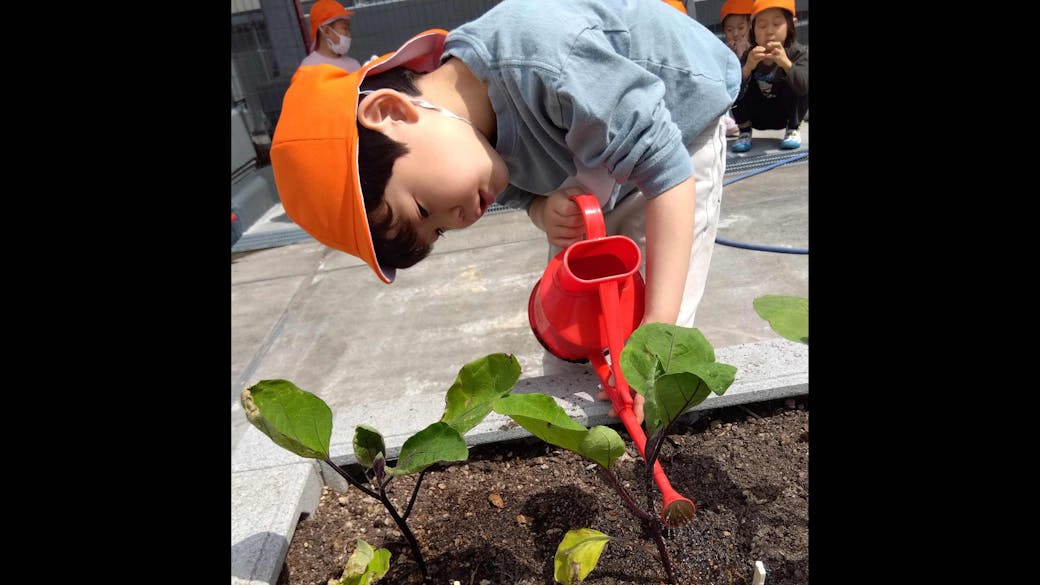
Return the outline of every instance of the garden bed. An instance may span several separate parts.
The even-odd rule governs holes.
[[[418,537],[434,584],[449,585],[457,580],[463,585],[540,585],[553,583],[553,558],[558,544],[569,529],[594,528],[611,537],[596,567],[583,582],[588,585],[655,585],[666,580],[654,543],[586,458],[532,438],[471,448],[468,462],[434,466],[427,472],[408,523]],[[695,520],[681,529],[666,531],[665,538],[679,583],[701,585],[750,585],[755,561],[763,561],[767,572],[766,585],[806,585],[808,581],[808,396],[702,412],[700,419],[680,426],[662,450],[661,462],[674,488],[697,504]],[[352,488],[341,494],[325,486],[316,512],[298,523],[277,585],[322,585],[339,576],[358,539],[391,550],[390,571],[379,583],[417,585],[423,582],[409,550],[385,509],[375,500]],[[626,456],[618,464],[618,472],[641,505],[646,504],[642,460]],[[414,486],[415,475],[391,482],[390,497],[402,510]],[[627,442],[629,455],[637,454],[621,424],[614,427]],[[655,490],[655,510],[661,504]]]

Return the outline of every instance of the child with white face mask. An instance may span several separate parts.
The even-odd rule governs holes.
[[[312,7],[310,14],[312,45],[310,54],[301,61],[300,66],[326,64],[334,65],[349,72],[357,71],[361,65],[357,60],[347,55],[351,41],[350,17],[353,13],[334,0],[318,0]]]

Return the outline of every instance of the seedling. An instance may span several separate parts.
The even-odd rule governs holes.
[[[332,427],[332,410],[318,397],[299,388],[288,380],[263,380],[242,392],[241,401],[248,420],[280,446],[302,457],[322,460],[350,484],[367,495],[380,501],[406,539],[425,581],[431,580],[417,540],[407,523],[427,469],[436,463],[467,460],[468,450],[463,435],[484,419],[491,410],[494,401],[510,392],[519,377],[521,367],[514,356],[499,353],[489,355],[464,366],[446,395],[446,407],[441,419],[410,437],[403,444],[395,467],[388,466],[385,456],[386,450],[382,435],[373,427],[364,424],[356,426],[353,444],[356,459],[365,470],[366,483],[360,482],[331,460],[329,450]],[[386,488],[395,477],[419,474],[403,514],[389,499]]]
[[[649,437],[646,446],[647,510],[640,507],[618,477],[614,467],[617,460],[625,451],[625,443],[617,432],[605,425],[587,429],[580,423],[570,418],[552,397],[538,393],[506,395],[493,402],[495,412],[508,416],[535,436],[549,443],[572,451],[594,462],[601,477],[618,492],[625,507],[645,525],[658,548],[669,582],[675,582],[670,559],[661,534],[662,522],[654,511],[650,485],[654,467],[663,440],[680,416],[703,401],[712,393],[722,395],[733,382],[737,368],[715,361],[714,349],[698,329],[656,323],[644,325],[635,330],[621,354],[621,365],[632,388],[644,395],[645,423]],[[674,525],[692,521],[694,510],[690,509],[684,518],[664,518],[670,524]]]
[[[376,582],[388,572],[391,555],[390,551],[384,548],[376,550],[363,539],[358,539],[357,547],[351,555],[339,580],[331,581],[329,585],[370,585]]]
[[[634,331],[619,359],[632,388],[644,395],[647,433],[646,453],[648,511],[640,508],[615,473],[615,463],[625,452],[625,444],[618,433],[605,425],[588,428],[568,416],[552,397],[540,393],[510,394],[520,376],[520,366],[514,355],[492,354],[465,365],[446,394],[443,417],[405,440],[394,466],[387,464],[384,437],[374,427],[363,424],[356,426],[353,443],[355,457],[364,470],[365,482],[355,478],[330,459],[329,446],[332,429],[332,411],[324,401],[287,380],[263,380],[243,391],[240,398],[248,420],[280,446],[300,456],[321,460],[350,484],[383,505],[406,540],[426,582],[431,580],[418,543],[407,523],[427,469],[434,464],[468,460],[468,449],[463,436],[493,411],[509,417],[541,440],[577,453],[597,464],[598,473],[619,493],[625,506],[645,525],[657,545],[669,581],[675,583],[670,559],[661,534],[662,521],[653,510],[649,484],[662,441],[679,417],[713,393],[722,395],[733,381],[736,367],[716,362],[713,349],[699,330],[651,323]],[[389,499],[386,488],[396,477],[418,474],[406,508],[401,512]],[[582,579],[591,570],[603,548],[601,544],[593,560],[587,553],[576,561],[580,567],[575,574],[571,560],[564,561],[572,578]],[[691,521],[694,511],[691,507],[681,518],[665,518],[672,525]],[[353,576],[375,580],[378,569]]]

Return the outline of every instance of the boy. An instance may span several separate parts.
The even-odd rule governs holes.
[[[583,218],[571,195],[588,192],[600,199],[608,232],[629,235],[645,250],[646,304],[643,321],[692,326],[713,249],[725,162],[725,115],[740,87],[740,63],[732,51],[702,25],[659,0],[505,0],[484,15],[450,32],[431,29],[351,74],[327,66],[301,67],[286,94],[271,151],[276,182],[287,214],[318,241],[363,259],[386,284],[394,281],[397,268],[408,268],[424,258],[443,231],[468,227],[494,202],[525,210],[553,246],[564,247],[583,238]]]

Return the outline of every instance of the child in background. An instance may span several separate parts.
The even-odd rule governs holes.
[[[720,23],[723,29],[726,44],[735,53],[738,58],[743,58],[744,54],[750,46],[749,33],[749,21],[753,5],[753,0],[728,0],[722,4],[720,12]],[[739,133],[738,125],[728,112],[726,116],[727,137],[736,137]]]
[[[318,0],[312,7],[309,15],[312,41],[311,52],[301,61],[300,66],[326,64],[337,66],[348,72],[356,71],[361,65],[357,60],[347,55],[351,42],[351,27],[350,18],[354,13],[344,8],[340,3],[333,0]]]
[[[741,132],[731,150],[736,153],[750,151],[752,144],[752,129],[785,129],[785,135],[780,144],[781,149],[798,148],[801,144],[799,128],[808,111],[808,90],[809,82],[808,49],[797,41],[794,0],[754,0],[751,22],[753,45],[743,57],[741,92],[732,110]]]
[[[280,197],[288,216],[318,241],[363,259],[384,283],[393,283],[397,270],[421,262],[444,231],[469,227],[495,202],[524,211],[552,245],[565,247],[584,238],[584,218],[572,195],[592,192],[600,202],[608,234],[627,234],[644,250],[646,284],[643,323],[660,322],[691,327],[703,293],[717,228],[726,158],[724,117],[740,90],[740,61],[715,35],[693,19],[658,0],[504,0],[483,15],[451,31],[431,30],[412,38],[399,49],[348,73],[331,67],[300,67],[286,92],[270,156]],[[642,420],[642,395],[634,396],[636,418]]]

